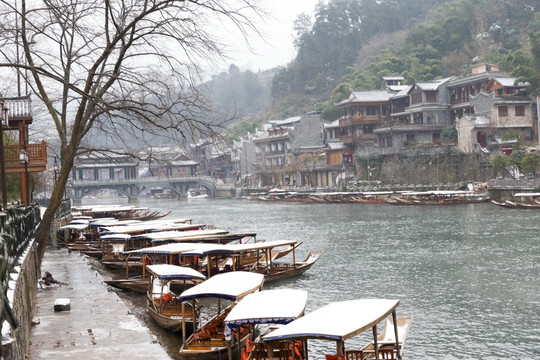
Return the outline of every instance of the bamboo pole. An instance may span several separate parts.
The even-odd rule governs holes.
[[[397,318],[395,308],[392,312],[392,318],[394,325],[395,344],[396,348],[397,358],[400,360],[402,359],[400,352],[399,342],[398,335]]]

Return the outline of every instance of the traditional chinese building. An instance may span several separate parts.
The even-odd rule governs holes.
[[[0,98],[1,127],[0,138],[2,137],[0,162],[2,175],[3,201],[6,202],[5,195],[5,179],[4,175],[7,173],[19,173],[21,190],[21,201],[27,206],[31,200],[31,194],[29,188],[29,173],[42,172],[46,170],[47,166],[47,146],[44,140],[37,144],[30,144],[28,140],[28,126],[32,124],[33,119],[32,112],[31,99],[29,95],[22,97],[12,97]],[[18,145],[3,145],[3,133],[7,131],[18,131]]]

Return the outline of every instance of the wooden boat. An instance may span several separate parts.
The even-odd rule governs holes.
[[[142,274],[137,276],[132,277],[125,279],[115,279],[105,280],[104,282],[109,285],[119,289],[131,291],[138,293],[146,293],[148,289],[149,278],[147,277],[143,278]]]
[[[359,299],[354,300],[334,302],[305,315],[261,337],[263,341],[270,349],[278,349],[283,342],[299,341],[307,346],[308,339],[335,341],[337,354],[327,354],[326,359],[355,359],[364,359],[373,356],[374,359],[401,359],[405,336],[394,327],[394,334],[393,343],[379,344],[379,337],[377,333],[377,324],[383,321],[391,314],[393,323],[397,325],[396,308],[399,304],[399,300],[375,299]],[[345,341],[367,330],[372,330],[373,334],[372,352],[369,344],[364,349],[350,350],[345,347]],[[317,353],[313,354],[306,352],[302,358],[306,360],[313,355],[313,358],[324,358],[324,354]]]
[[[266,266],[259,267],[256,271],[265,275],[265,281],[269,282],[297,276],[302,274],[311,268],[320,257],[322,254],[322,252],[314,251],[310,251],[306,258],[302,261],[298,262],[295,262],[291,264],[277,263],[274,262]]]
[[[124,234],[137,235],[141,234],[171,231],[182,231],[199,230],[205,228],[207,224],[196,224],[181,222],[157,221],[146,221],[133,224],[115,224],[104,226],[102,228],[101,234]],[[187,221],[186,219],[182,219],[183,221]]]
[[[104,281],[106,284],[122,289],[142,293],[146,293],[148,284],[148,277],[143,277],[142,274],[121,279],[113,279]],[[106,266],[125,269],[128,266],[128,272],[132,273],[136,271],[143,272],[143,267],[142,256],[145,255],[149,256],[156,253],[152,251],[148,252],[137,252],[131,253],[126,251],[126,256],[129,256],[128,261],[130,261],[128,264],[116,262],[106,262]],[[215,240],[216,244],[220,241],[230,242],[236,240],[241,242],[239,243],[246,243],[250,240],[255,238],[256,233],[238,233],[234,234],[214,235],[206,235],[203,240],[211,241]],[[291,249],[285,249],[278,252],[273,255],[277,258],[283,256],[292,251],[292,247]],[[160,254],[163,255],[179,254],[183,251],[194,248],[192,246],[182,247],[178,252],[166,253]],[[188,241],[195,240],[195,238],[188,237]],[[138,259],[135,261],[131,261],[132,258]],[[172,261],[171,257],[166,261]],[[126,257],[124,257],[124,261],[126,261]],[[147,262],[151,262],[150,258]]]
[[[491,199],[490,202],[498,206],[509,208],[518,208],[517,204],[507,201],[501,202]]]
[[[397,333],[399,352],[401,356],[403,355],[405,342],[413,320],[412,316],[407,317],[398,317],[396,320],[396,328],[392,319],[387,318],[385,321],[382,333],[377,339],[377,345],[379,352],[383,352],[389,355],[393,355],[396,348],[396,329]],[[375,342],[371,342],[361,349],[361,354],[365,356],[365,359],[375,359]]]
[[[199,230],[173,231],[163,231],[138,235],[135,235],[134,238],[147,239],[153,243],[164,242],[169,242],[186,240],[186,241],[200,236],[215,235],[219,235],[228,234],[228,231],[224,229],[203,229]]]
[[[192,332],[194,317],[193,308],[189,303],[183,307],[179,301],[177,295],[173,292],[171,284],[173,281],[184,285],[184,290],[197,284],[206,279],[204,275],[190,268],[166,264],[147,266],[147,270],[150,275],[147,292],[147,313],[160,327],[172,332],[178,332],[182,330],[183,322],[186,327],[186,331]]]
[[[291,289],[275,289],[257,292],[249,294],[236,305],[230,312],[224,320],[225,328],[225,339],[230,340],[235,334],[238,339],[238,329],[242,329],[245,325],[258,326],[267,326],[287,324],[303,315],[306,307],[308,294],[305,290]],[[262,344],[260,337],[254,339],[253,347],[246,345],[241,351],[241,359],[255,358],[255,355],[266,349]],[[234,358],[230,352],[229,359]],[[278,359],[279,355],[274,358]]]
[[[120,205],[94,205],[92,206],[86,206],[72,207],[72,211],[77,212],[84,216],[90,216],[93,218],[99,218],[110,217],[118,219],[152,220],[167,216],[171,211],[162,213],[158,211],[151,211],[150,209],[143,207],[128,206]]]
[[[299,275],[311,268],[321,255],[321,252],[311,252],[304,261],[297,262],[295,252],[300,242],[292,240],[279,240],[240,244],[185,243],[171,243],[129,251],[125,253],[129,256],[137,255],[147,259],[157,256],[165,257],[165,262],[183,265],[192,267],[209,277],[221,273],[232,271],[248,271],[263,274],[267,282]],[[273,262],[280,252],[272,251],[280,248],[291,249],[292,259],[291,263]]]
[[[249,326],[244,325],[237,329],[241,337],[233,337],[229,342],[225,338],[225,319],[237,302],[249,294],[261,290],[264,283],[264,276],[260,274],[237,271],[217,275],[183,292],[178,298],[185,306],[185,302],[192,301],[196,316],[201,313],[197,309],[197,304],[195,300],[202,298],[217,298],[217,314],[188,337],[184,320],[182,327],[182,345],[179,352],[183,358],[198,359],[222,359],[243,347],[250,336],[249,331]],[[229,301],[230,305],[221,310],[221,300]]]

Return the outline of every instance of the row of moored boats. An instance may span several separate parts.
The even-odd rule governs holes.
[[[463,204],[485,202],[489,201],[489,198],[485,192],[480,193],[473,191],[449,191],[439,190],[418,192],[416,191],[389,191],[367,192],[320,192],[316,193],[294,192],[288,191],[281,189],[275,189],[263,194],[254,194],[246,197],[245,199],[265,201],[284,201],[310,203],[352,203],[381,204],[406,205],[430,205]]]
[[[400,358],[413,317],[397,318],[395,312],[400,300],[374,299],[362,299],[334,302],[305,315],[308,298],[306,290],[284,288],[269,290],[263,290],[264,283],[299,275],[311,268],[320,257],[322,252],[310,251],[303,261],[297,261],[296,252],[302,243],[294,240],[264,241],[256,238],[256,233],[231,233],[226,230],[195,222],[191,219],[167,219],[166,215],[128,206],[96,206],[74,209],[72,222],[60,228],[58,235],[66,246],[95,258],[121,278],[106,280],[108,285],[131,291],[146,293],[147,301],[146,313],[163,329],[179,334],[179,353],[183,358],[244,359],[308,359],[308,340],[314,338],[337,342],[336,354],[326,354],[327,359],[373,359]],[[345,349],[345,341],[368,329],[374,329],[374,339],[361,349]],[[144,221],[130,218],[129,214],[156,214]],[[377,334],[376,325],[384,322],[383,333]],[[201,299],[208,299],[203,308]],[[309,357],[318,358],[316,353]]]

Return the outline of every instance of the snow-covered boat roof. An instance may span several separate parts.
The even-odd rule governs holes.
[[[69,224],[58,228],[59,232],[61,230],[83,230],[87,228],[88,228],[88,224]]]
[[[84,219],[76,218],[78,219],[74,219],[68,224],[89,224],[89,220],[88,219]]]
[[[348,339],[364,331],[373,327],[389,315],[399,304],[399,300],[377,299],[358,299],[331,303],[308,314],[290,323],[279,328],[263,337],[263,341],[269,341],[293,338],[315,338],[340,341]]]
[[[180,296],[178,300],[182,302],[194,299],[208,297],[221,298],[234,301],[243,297],[248,294],[256,291],[261,288],[264,282],[264,274],[239,271],[215,275],[207,280],[186,290]]]
[[[170,255],[182,253],[193,249],[195,244],[187,243],[170,243],[151,247],[142,248],[124,252],[124,254],[151,254],[166,255]]]
[[[214,254],[229,254],[242,253],[250,251],[262,250],[272,248],[284,246],[291,246],[297,244],[298,242],[294,240],[278,240],[274,241],[269,241],[241,244],[228,244],[206,243],[173,243],[138,249],[126,252],[126,254],[136,253],[141,254],[153,254],[168,255],[181,254],[185,256],[199,256],[201,257]]]
[[[516,197],[540,197],[540,193],[517,193],[512,196]]]
[[[154,265],[149,265],[145,268],[152,274],[162,279],[200,279],[205,280],[206,278],[204,275],[193,269],[188,267],[184,267],[176,265],[166,264],[158,264]]]
[[[308,295],[307,291],[296,289],[274,289],[249,294],[236,305],[227,316],[225,320],[225,337],[228,341],[232,332],[237,328],[245,324],[287,324],[301,316],[304,312],[306,307]]]
[[[153,231],[158,232],[178,230],[198,228],[204,227],[206,224],[195,224],[173,223],[169,222],[155,223],[147,223],[144,222],[130,225],[119,225],[114,224],[102,227],[103,231],[115,233],[130,233],[144,231]]]
[[[106,234],[108,235],[103,235],[101,236],[101,240],[111,240],[126,241],[130,239],[131,237],[131,235],[127,234]]]
[[[224,229],[208,229],[206,230],[197,230],[175,231],[167,231],[143,234],[134,236],[134,238],[147,239],[153,241],[173,240],[177,239],[179,240],[184,238],[191,237],[199,235],[212,235],[225,234],[229,232]]]

